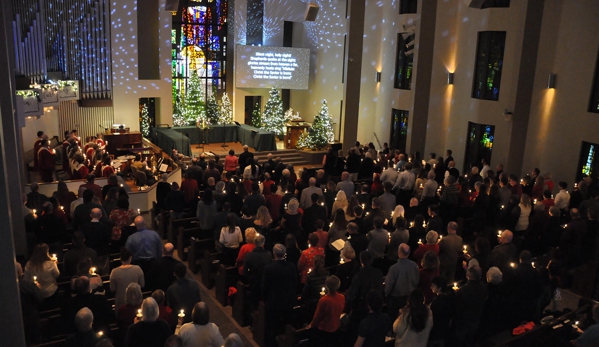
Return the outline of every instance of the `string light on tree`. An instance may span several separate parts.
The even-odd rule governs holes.
[[[141,131],[144,137],[148,138],[150,135],[150,119],[149,117],[147,104],[143,104],[141,112],[140,120],[141,126]]]
[[[304,138],[300,137],[300,141],[298,141],[298,147],[302,148],[321,149],[327,146],[329,142],[334,142],[334,137],[332,119],[329,113],[327,102],[324,99],[320,112],[315,117],[311,128],[309,129],[308,134]]]
[[[202,82],[197,73],[192,73],[188,83],[188,87],[183,106],[184,112],[183,112],[187,125],[195,125],[196,122],[203,123],[208,123],[205,110],[205,104],[203,100],[204,94],[202,88]]]
[[[252,126],[256,127],[257,128],[261,128],[263,127],[262,116],[258,103],[256,103],[253,111],[252,112]]]
[[[269,98],[265,106],[265,107],[262,119],[264,125],[263,129],[269,131],[273,132],[278,135],[284,135],[285,131],[285,121],[283,107],[283,103],[279,92],[276,88],[272,88],[269,93]]]
[[[215,96],[215,92],[212,92],[209,97],[206,103],[206,113],[207,119],[210,123],[211,124],[215,124],[219,123],[220,116],[220,112],[218,103]]]
[[[220,107],[219,124],[230,124],[234,123],[232,106],[229,98],[227,93],[225,92],[222,97]]]

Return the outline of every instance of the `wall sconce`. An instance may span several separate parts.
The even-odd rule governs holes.
[[[381,72],[379,71],[377,71],[375,76],[375,80],[378,84],[381,80]]]
[[[447,79],[447,84],[449,85],[453,85],[454,83],[454,73],[452,72],[448,72]]]
[[[548,82],[547,87],[548,89],[552,89],[555,88],[556,78],[556,74],[550,73],[548,77]]]

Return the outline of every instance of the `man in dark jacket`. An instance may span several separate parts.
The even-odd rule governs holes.
[[[255,247],[253,251],[246,254],[243,267],[244,277],[250,286],[251,296],[250,300],[255,305],[257,305],[260,295],[260,290],[262,283],[262,278],[264,267],[272,261],[272,257],[270,253],[264,249],[264,245],[265,239],[263,235],[257,235],[255,241]]]
[[[492,251],[490,255],[490,266],[495,266],[499,268],[504,274],[511,272],[511,263],[515,262],[516,260],[517,251],[515,246],[512,242],[513,234],[510,230],[504,230],[499,238],[500,244],[495,247]]]
[[[73,234],[72,240],[74,247],[65,253],[63,263],[63,274],[69,278],[76,275],[77,271],[77,266],[82,259],[90,258],[93,267],[99,267],[97,253],[94,249],[86,247],[85,242],[85,238],[84,234],[80,231],[75,231]]]
[[[242,173],[245,167],[249,165],[253,164],[254,153],[250,152],[249,151],[249,147],[246,145],[243,146],[243,151],[239,156],[239,161],[238,159],[239,167],[239,168],[241,172]],[[248,161],[248,160],[252,160],[253,161]]]
[[[474,346],[476,334],[487,297],[487,287],[481,280],[481,267],[474,265],[467,269],[466,277],[468,280],[467,284],[460,288],[456,294],[456,313],[452,322],[454,333],[454,346]]]
[[[259,208],[265,204],[265,198],[261,193],[257,182],[252,182],[252,194],[245,198],[244,205],[248,207],[250,211],[250,214],[254,216],[257,212]]]
[[[316,220],[327,220],[327,211],[326,207],[319,204],[318,203],[320,196],[314,192],[311,196],[312,205],[304,210],[304,214],[302,218],[302,225],[304,229],[305,234],[309,234],[316,231],[315,224]]]
[[[293,308],[296,304],[296,290],[298,282],[298,273],[296,268],[292,263],[288,263],[285,259],[286,249],[282,244],[275,244],[273,248],[274,261],[264,266],[262,281],[262,298],[266,307],[266,346],[276,346],[275,338],[278,334],[282,333],[286,324],[287,324]]]
[[[183,318],[184,323],[190,322],[192,317],[191,313],[196,303],[201,301],[200,291],[197,282],[186,278],[187,269],[182,263],[178,263],[175,267],[174,273],[177,279],[175,283],[168,288],[166,294],[168,306],[172,308],[173,312],[180,312],[180,310],[185,310],[186,314],[184,320]]]
[[[153,291],[157,289],[160,289],[166,292],[169,286],[175,282],[176,278],[174,272],[177,265],[181,263],[181,262],[173,258],[173,255],[175,248],[172,243],[166,243],[163,248],[162,257],[152,262],[148,272],[145,276],[145,281],[147,289]]]

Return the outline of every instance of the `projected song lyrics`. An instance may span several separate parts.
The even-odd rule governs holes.
[[[254,55],[250,56],[248,64],[252,71],[253,79],[287,80],[291,80],[293,76],[293,72],[298,68],[297,59],[288,53],[254,52]]]

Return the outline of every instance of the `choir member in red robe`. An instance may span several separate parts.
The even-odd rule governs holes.
[[[102,133],[98,133],[96,138],[95,141],[97,145],[98,143],[99,148],[103,150],[105,149],[106,143],[103,138],[103,134]]]
[[[89,169],[84,164],[84,159],[82,155],[81,154],[77,154],[74,158],[75,162],[74,168],[73,170],[72,179],[82,179],[86,178],[89,173]]]
[[[53,150],[49,148],[49,144],[48,140],[42,140],[40,149],[38,152],[38,165],[40,170],[41,178],[43,182],[53,182],[53,172],[55,168],[55,163],[54,154]]]
[[[102,177],[108,178],[111,175],[116,173],[111,165],[111,161],[110,157],[106,157],[103,162],[102,169]]]

